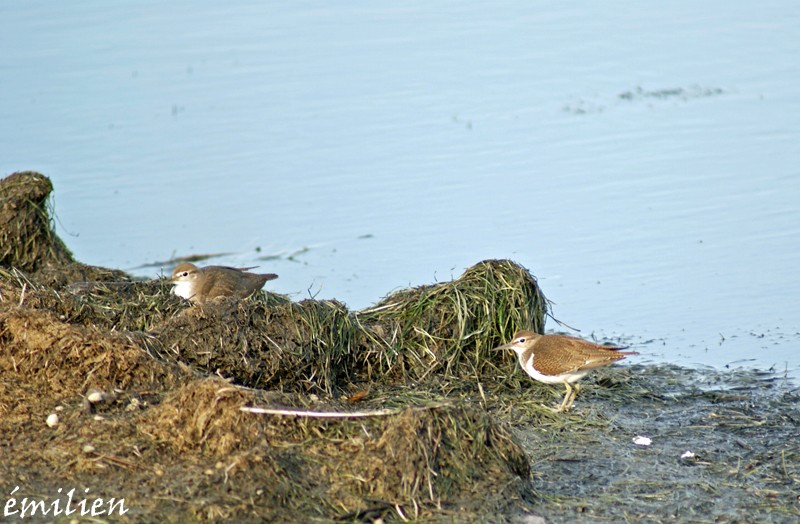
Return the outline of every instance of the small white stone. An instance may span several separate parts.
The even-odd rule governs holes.
[[[652,444],[652,440],[648,437],[639,435],[639,436],[634,437],[632,440],[634,444],[642,446],[648,446]]]
[[[100,415],[94,415],[93,420],[97,421],[101,421],[106,420]]]
[[[104,401],[107,395],[103,391],[94,389],[90,391],[86,398],[90,403],[96,404]]]
[[[687,450],[682,454],[680,458],[683,459],[692,459],[696,457],[695,453],[689,450]]]
[[[89,444],[87,444],[83,446],[82,451],[85,453],[91,453],[95,451],[95,447]]]
[[[57,414],[56,413],[52,413],[47,417],[46,421],[47,425],[52,428],[57,426],[59,423],[59,418]]]

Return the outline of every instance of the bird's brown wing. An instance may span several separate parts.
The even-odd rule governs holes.
[[[249,273],[239,268],[235,268],[227,266],[213,266],[219,271],[210,275],[204,286],[204,291],[211,294],[207,297],[208,299],[220,296],[233,296],[241,298],[245,298],[254,292],[262,288],[266,281],[275,279],[279,276],[275,274],[261,274]],[[232,276],[236,278],[214,278],[215,273],[216,275],[223,274]]]
[[[235,294],[234,285],[235,279],[227,278],[219,278],[219,276],[228,273],[240,273],[234,268],[223,266],[217,266],[214,268],[218,271],[207,273],[201,292],[199,293],[207,299],[223,296],[232,296]]]
[[[277,279],[279,275],[272,273],[263,274],[251,273],[247,272],[260,266],[243,267],[239,268],[228,266],[212,266],[222,270],[228,271],[232,271],[238,273],[244,273],[250,277],[250,276],[263,278],[262,286],[267,281]],[[256,281],[253,279],[248,279],[252,282]]]
[[[537,367],[554,366],[565,361],[574,362],[569,371],[575,372],[595,369],[612,363],[625,357],[627,353],[619,352],[616,348],[612,349],[577,338],[558,335],[550,335],[540,339],[534,348],[534,357],[537,361]],[[541,351],[546,347],[547,351]]]

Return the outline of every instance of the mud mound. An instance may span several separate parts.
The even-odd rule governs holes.
[[[140,427],[142,432],[151,436],[178,452],[199,452],[213,456],[220,456],[252,447],[258,441],[264,439],[259,434],[258,421],[252,415],[239,410],[241,406],[254,401],[254,394],[220,379],[210,378],[192,381],[166,397],[163,402],[151,409],[144,417]]]
[[[131,280],[130,276],[121,271],[89,266],[75,261],[72,254],[60,238],[55,234],[48,208],[48,200],[53,189],[51,181],[43,175],[32,171],[14,173],[0,180],[0,267],[13,267],[28,273],[36,273],[38,282],[49,287],[62,287],[71,282],[84,281],[98,281]]]
[[[378,458],[362,455],[356,459],[355,468],[363,470],[363,474],[370,479],[371,490],[393,495],[389,499],[400,499],[411,496],[432,504],[440,498],[484,496],[487,492],[499,495],[503,490],[503,482],[513,481],[516,477],[527,478],[530,472],[527,459],[508,431],[497,425],[487,414],[466,405],[446,405],[434,408],[406,408],[397,416],[388,419],[383,428],[383,433],[373,446],[374,453]]]
[[[0,400],[9,413],[22,404],[30,406],[31,400],[46,407],[51,403],[77,398],[92,388],[104,390],[162,392],[172,388],[183,380],[186,374],[179,371],[178,366],[154,359],[131,339],[122,334],[99,330],[91,327],[71,325],[60,321],[50,312],[16,308],[0,308],[0,368]]]
[[[298,303],[287,302],[271,305],[263,300],[248,300],[220,299],[210,306],[192,307],[171,318],[151,332],[158,344],[159,350],[166,358],[175,358],[208,372],[231,378],[237,383],[249,387],[267,389],[276,388],[332,395],[357,377],[359,366],[355,360],[358,348],[359,330],[348,311],[342,304],[332,301],[317,301],[309,300]]]
[[[309,496],[320,511],[329,514],[347,507],[352,517],[365,511],[364,500],[375,501],[369,510],[377,515],[395,511],[395,506],[404,508],[411,516],[420,517],[442,504],[477,510],[489,501],[499,507],[505,497],[525,497],[524,481],[530,473],[527,459],[506,428],[498,425],[486,414],[468,406],[449,405],[400,409],[393,413],[365,414],[355,420],[324,420],[319,418],[264,415],[241,412],[240,407],[265,402],[264,392],[245,391],[217,378],[190,383],[142,416],[140,430],[166,444],[176,452],[207,455],[225,460],[240,475],[251,476],[253,483],[264,482],[262,475],[272,476],[277,466],[285,480],[286,468],[307,482],[298,484],[273,485],[274,490],[290,500],[300,500]],[[292,459],[275,451],[281,449],[295,450]],[[283,396],[282,402],[291,401],[291,396]]]
[[[41,281],[41,272],[29,276],[16,268],[8,269],[0,268],[0,297],[12,303],[21,304],[31,309],[51,311],[61,321],[73,324],[80,324],[121,331],[147,331],[187,307],[183,300],[171,294],[169,285],[163,280],[137,282],[120,280],[108,281],[73,281],[71,273],[77,265],[73,264],[58,278],[68,285],[60,289],[54,288]],[[50,269],[47,273],[56,274],[56,270]],[[109,277],[115,277],[114,273],[109,273]]]
[[[74,261],[71,253],[53,231],[47,209],[47,200],[53,188],[49,179],[38,173],[29,171],[15,173],[0,180],[0,266],[15,266],[26,271],[32,271],[47,265],[65,265]]]
[[[499,373],[489,353],[490,349],[509,339],[518,328],[525,327],[539,332],[543,330],[548,304],[535,279],[525,268],[509,260],[487,260],[469,268],[458,280],[399,291],[387,297],[373,307],[358,313],[358,320],[369,330],[373,343],[389,349],[381,355],[382,373],[397,381],[422,380],[435,376],[445,382],[456,379],[494,377]]]

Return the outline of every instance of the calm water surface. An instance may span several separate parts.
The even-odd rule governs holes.
[[[486,258],[512,258],[531,270],[554,305],[554,316],[581,330],[580,336],[615,337],[637,345],[641,361],[668,361],[686,365],[749,365],[797,373],[800,368],[800,205],[800,67],[800,10],[794,2],[675,2],[657,6],[633,2],[396,3],[262,2],[162,2],[19,2],[0,6],[4,29],[0,37],[0,174],[35,168],[54,179],[57,230],[80,260],[156,277],[162,268],[143,265],[195,253],[230,253],[212,262],[259,266],[282,275],[271,288],[295,297],[338,298],[357,310],[398,288],[458,277],[466,267]]]

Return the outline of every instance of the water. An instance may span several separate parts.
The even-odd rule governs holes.
[[[511,258],[531,269],[554,305],[555,316],[589,336],[620,338],[636,345],[642,362],[667,361],[685,365],[774,367],[796,377],[800,366],[800,319],[796,298],[800,289],[800,101],[797,97],[800,11],[793,2],[674,2],[661,6],[630,2],[552,4],[547,2],[350,4],[261,2],[82,3],[28,2],[0,6],[5,29],[0,37],[0,174],[34,168],[53,178],[58,232],[81,261],[155,277],[161,270],[145,264],[194,253],[230,253],[211,262],[258,266],[281,275],[269,288],[295,297],[339,298],[355,310],[370,305],[394,289],[458,277],[466,267],[486,258]]]

